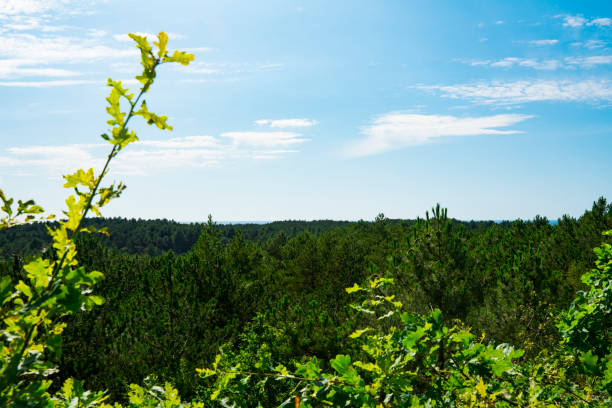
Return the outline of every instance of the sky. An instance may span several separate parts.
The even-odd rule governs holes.
[[[172,133],[134,122],[140,141],[127,147],[111,165],[107,182],[122,181],[128,186],[122,197],[107,206],[104,215],[146,219],[165,218],[185,222],[204,221],[210,213],[216,221],[267,221],[293,219],[372,220],[381,212],[390,218],[415,218],[439,202],[453,219],[530,219],[539,214],[554,219],[565,214],[578,217],[600,196],[612,199],[612,1],[344,1],[292,0],[232,1],[0,0],[0,190],[17,199],[33,198],[48,211],[60,215],[67,195],[61,176],[80,168],[100,170],[110,147],[98,136],[107,131],[106,79],[110,77],[135,90],[140,56],[126,33],[139,33],[151,38],[161,30],[169,34],[169,47],[196,54],[191,66],[162,66],[146,100],[150,111],[169,117]]]

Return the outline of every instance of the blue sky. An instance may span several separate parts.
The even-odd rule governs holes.
[[[135,88],[132,78],[138,71],[138,55],[126,32],[170,34],[170,48],[191,51],[197,58],[189,67],[163,67],[146,101],[151,111],[169,116],[174,132],[165,132],[140,124],[135,127],[141,141],[128,147],[113,165],[109,180],[125,181],[129,189],[107,209],[104,215],[201,221],[211,214],[215,220],[373,219],[380,211],[393,218],[416,218],[437,202],[449,208],[449,216],[462,219],[528,219],[540,214],[554,219],[564,214],[580,216],[600,195],[612,199],[612,3],[604,1],[438,1],[176,1],[171,2],[143,1],[0,0],[0,188],[15,198],[34,198],[50,212],[61,213],[64,196],[61,175],[79,167],[99,169],[108,146],[97,136],[106,131],[105,78],[119,79]]]

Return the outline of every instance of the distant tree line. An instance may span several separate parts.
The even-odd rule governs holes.
[[[172,251],[176,254],[184,254],[192,248],[206,223],[181,223],[165,219],[150,220],[117,218],[89,218],[84,221],[84,225],[98,228],[107,227],[110,235],[98,237],[101,244],[124,253],[157,256],[166,251]],[[281,233],[290,238],[307,231],[317,236],[331,229],[357,223],[348,221],[321,220],[311,221],[288,220],[265,223],[240,223],[216,224],[216,229],[223,243],[228,243],[239,230],[246,241],[261,242],[266,241]],[[51,241],[47,231],[48,226],[56,226],[57,222],[41,222],[16,226],[9,229],[0,230],[0,259],[6,260],[15,254],[26,255],[39,253],[49,247]],[[463,225],[469,230],[483,229],[493,224],[493,221],[464,221],[452,220],[452,222]],[[386,220],[392,224],[412,225],[416,220]]]
[[[176,385],[184,398],[206,397],[207,381],[197,378],[195,368],[209,365],[220,347],[236,356],[264,343],[273,359],[287,363],[308,355],[328,360],[354,347],[345,339],[364,322],[364,317],[352,308],[345,288],[378,276],[392,277],[396,283],[396,296],[410,312],[427,313],[438,307],[447,322],[460,320],[488,339],[521,345],[531,357],[559,340],[549,314],[568,306],[576,291],[583,287],[580,277],[595,260],[592,248],[601,242],[601,232],[612,228],[612,208],[603,197],[579,218],[562,217],[555,226],[541,216],[531,221],[495,222],[461,222],[448,218],[446,210],[437,205],[421,219],[410,221],[390,220],[381,215],[374,222],[292,221],[255,225],[181,224],[165,220],[150,221],[117,219],[87,220],[96,227],[108,226],[111,237],[88,235],[78,241],[78,261],[89,270],[100,270],[106,278],[96,286],[96,292],[107,301],[91,311],[72,315],[64,332],[59,380],[73,376],[86,379],[86,387],[97,390],[109,389],[114,398],[124,400],[127,384],[140,382],[149,372]],[[22,264],[35,252],[45,247],[44,225],[36,224],[2,231],[0,249],[6,258],[0,262],[0,275],[11,276],[15,282],[23,278]],[[38,237],[40,247],[26,246],[19,252],[17,242],[30,242]],[[51,250],[43,256],[54,257]]]

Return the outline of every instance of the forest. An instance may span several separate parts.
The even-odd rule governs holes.
[[[612,206],[602,197],[578,219],[563,217],[554,225],[544,218],[500,223],[486,222],[462,222],[448,218],[446,210],[436,205],[421,219],[410,221],[389,220],[380,215],[372,222],[278,222],[273,224],[232,226],[210,223],[191,225],[163,221],[91,219],[98,229],[108,225],[111,236],[86,235],[77,241],[78,262],[85,268],[102,272],[106,278],[96,286],[96,293],[107,301],[91,311],[80,311],[66,319],[57,384],[70,377],[86,379],[88,389],[109,390],[114,399],[125,402],[129,383],[138,383],[152,373],[162,382],[173,383],[184,398],[206,400],[211,385],[197,375],[196,368],[210,366],[219,350],[239,362],[265,345],[273,361],[289,366],[307,356],[326,361],[352,348],[349,335],[368,322],[368,317],[350,307],[352,299],[344,289],[380,276],[395,279],[394,295],[409,313],[425,314],[437,308],[441,310],[445,323],[460,322],[484,337],[484,342],[509,343],[523,347],[528,358],[553,347],[561,339],[551,316],[569,307],[577,291],[585,288],[580,278],[597,259],[592,249],[600,243],[603,231],[612,230]],[[0,262],[0,276],[10,276],[13,282],[25,279],[23,265],[37,253],[31,247],[21,254],[6,243],[1,250],[13,253]],[[47,240],[42,223],[2,230],[5,243],[40,240],[42,249]],[[189,237],[193,229],[200,234],[188,250],[168,249],[162,238]],[[265,391],[257,391],[259,398],[272,398]],[[274,400],[269,406],[284,402]]]
[[[154,115],[139,98],[153,83],[158,64],[191,62],[193,55],[166,51],[167,35],[159,33],[156,54],[145,38],[131,34],[142,56],[141,92],[135,99],[120,83],[108,79],[111,134],[102,136],[112,147],[105,166],[98,175],[81,169],[65,176],[65,187],[73,191],[66,201],[68,209],[61,220],[39,218],[43,211],[33,200],[15,202],[0,191],[5,217],[0,220],[0,301],[3,327],[0,375],[0,405],[14,407],[209,407],[338,406],[347,407],[563,407],[610,407],[612,400],[612,206],[603,196],[578,218],[565,216],[553,223],[544,217],[502,222],[457,221],[438,203],[416,220],[391,220],[381,214],[372,221],[290,221],[265,224],[219,225],[213,222],[182,224],[171,221],[91,217],[125,189],[121,184],[100,187],[110,161],[137,137],[126,126],[135,115],[162,129],[170,129],[165,116]],[[126,98],[130,112],[120,112],[119,98]]]

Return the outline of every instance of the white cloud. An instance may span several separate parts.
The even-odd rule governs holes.
[[[81,77],[86,74],[97,76],[101,62],[114,68],[121,73],[136,73],[138,63],[128,66],[125,61],[138,59],[139,54],[128,34],[119,34],[111,35],[105,31],[97,28],[85,28],[66,25],[54,26],[60,15],[63,17],[86,13],[97,0],[28,0],[22,1],[0,0],[0,39],[0,79],[6,79],[0,86],[25,87],[41,87],[83,84]],[[278,70],[283,64],[264,62],[253,63],[233,63],[199,66],[193,63],[185,72],[201,75],[232,75],[270,70]],[[172,41],[186,37],[180,34],[169,31],[168,35]],[[187,52],[202,52],[212,50],[206,47],[193,47]],[[154,33],[136,32],[152,41],[157,38]],[[65,82],[46,80],[52,78],[64,78]]]
[[[612,26],[612,18],[595,18],[589,21],[581,15],[574,15],[576,16],[568,15],[558,15],[554,17],[564,18],[564,26],[576,28],[584,26],[584,25],[591,26],[607,27]]]
[[[79,37],[46,34],[42,35],[19,33],[4,34],[0,46],[0,78],[9,79],[15,79],[25,77],[54,77],[73,78],[82,74],[83,65],[92,65],[104,61],[120,60],[126,57],[134,57],[138,52],[134,49],[117,49],[100,43],[99,36]],[[61,85],[61,82],[35,81],[29,84],[19,81],[11,81],[11,83],[4,83],[4,86],[28,86],[33,87]],[[84,83],[74,81],[65,83],[66,85]],[[77,69],[69,69],[68,66],[75,66],[80,65]]]
[[[607,45],[607,42],[600,40],[588,40],[584,45],[586,48],[591,49],[603,48],[604,47]]]
[[[564,20],[563,26],[575,27],[574,28],[583,26],[587,21],[585,18],[579,15],[574,16],[570,15],[559,15],[556,17],[562,17]]]
[[[12,58],[33,64],[70,63],[94,63],[106,59],[113,59],[137,56],[137,50],[129,48],[121,49],[114,48],[104,45],[93,39],[65,36],[38,36],[31,34],[12,34],[4,38],[0,43],[0,57]]]
[[[509,82],[494,82],[471,84],[465,84],[445,86],[441,85],[431,86],[417,86],[423,90],[438,91],[445,97],[470,100],[477,103],[492,104],[515,104],[528,102],[547,101],[602,103],[609,104],[612,100],[612,81],[606,79],[600,80],[591,79],[578,81],[538,80],[529,80]]]
[[[601,26],[612,26],[612,19],[610,18],[596,18],[589,22],[587,25],[592,26],[592,25]]]
[[[184,147],[182,138],[176,138],[174,141],[162,146],[156,146],[152,144],[139,143],[131,146],[123,152],[112,165],[112,170],[119,174],[145,175],[160,170],[175,168],[204,167],[217,166],[221,161],[230,157],[233,153],[226,149],[195,147]],[[0,168],[5,167],[14,168],[18,172],[24,169],[34,172],[36,167],[44,170],[48,174],[60,175],[78,168],[86,168],[93,167],[96,171],[102,168],[109,145],[105,144],[91,145],[33,146],[8,148],[6,157],[0,156]]]
[[[15,18],[12,23],[6,23],[1,27],[6,30],[21,31],[25,31],[37,29],[41,29],[41,21],[39,18],[31,17],[25,18]]]
[[[585,68],[591,68],[598,65],[612,64],[612,55],[602,55],[598,56],[578,57],[565,57],[565,63],[569,65],[576,65]]]
[[[95,29],[89,29],[87,33],[90,37],[100,38],[105,36],[108,34],[105,30],[97,29],[93,28]]]
[[[195,136],[179,137],[162,140],[143,140],[131,145],[117,158],[112,167],[113,172],[120,174],[146,175],[161,170],[180,168],[196,168],[218,166],[231,160],[246,159],[276,159],[299,151],[290,147],[308,140],[300,137],[300,134],[283,132],[230,132],[221,135],[232,140],[210,136]],[[100,169],[103,164],[107,151],[110,145],[106,143],[50,146],[33,146],[11,147],[0,153],[0,168],[4,174],[10,167],[14,175],[21,174],[26,170],[31,173],[39,169],[55,177],[78,168],[89,168]]]
[[[91,15],[96,13],[90,8],[95,3],[107,0],[0,0],[0,20],[7,20],[32,16],[36,16],[46,18],[53,14],[58,15]]]
[[[538,70],[554,70],[562,66],[562,64],[560,61],[552,59],[546,60],[539,60],[527,58],[518,62],[518,66],[532,68]]]
[[[535,40],[529,41],[529,44],[537,46],[541,46],[554,45],[558,43],[558,40],[556,39],[543,39],[539,40]]]
[[[309,141],[309,139],[303,138],[301,134],[292,132],[280,132],[282,131],[272,132],[244,131],[246,132],[230,132],[222,133],[221,136],[232,140],[235,145],[243,145],[257,147],[265,147],[288,146],[303,143]]]
[[[138,53],[135,47],[106,45],[107,34],[104,30],[66,25],[56,25],[58,18],[86,13],[97,0],[0,0],[0,19],[3,23],[0,27],[0,79],[11,80],[2,83],[3,86],[27,86],[31,87],[58,86],[63,82],[53,81],[44,81],[45,77],[66,78],[65,85],[80,84],[75,78],[87,72],[88,68],[104,62],[110,64],[115,61],[137,57]],[[25,77],[35,77],[32,82],[18,79]]]
[[[588,40],[585,42],[572,42],[570,45],[578,47],[582,46],[589,49],[595,49],[602,48],[607,46],[608,42],[601,40]]]
[[[134,32],[131,34],[135,34],[139,36],[144,37],[151,43],[158,40],[157,34],[155,34],[144,32]],[[114,39],[120,42],[133,43],[133,40],[129,36],[127,32],[123,34],[117,34],[113,35]],[[177,33],[169,32],[165,34],[167,34],[170,40],[184,39],[185,36]]]
[[[267,160],[276,159],[287,153],[297,153],[297,150],[260,150],[252,152],[251,158],[257,160]]]
[[[51,0],[0,0],[0,14],[5,15],[11,15],[34,14],[41,13],[56,8],[64,2],[60,2]]]
[[[554,70],[563,66],[562,62],[555,59],[539,60],[531,58],[508,57],[498,60],[481,60],[461,61],[465,63],[469,63],[472,66],[487,66],[496,68],[525,67],[540,70]]]
[[[519,61],[520,61],[520,58],[511,57],[507,57],[501,60],[495,61],[494,61],[486,65],[489,65],[493,67],[509,67],[515,64]]]
[[[296,153],[300,152],[298,150],[284,149],[276,149],[274,150],[254,150],[253,153],[256,154],[274,155],[278,155],[288,153]]]
[[[414,114],[398,112],[391,112],[376,118],[371,125],[363,128],[362,133],[365,137],[355,143],[347,149],[346,154],[350,157],[360,157],[378,154],[411,146],[429,143],[444,137],[484,135],[506,135],[520,133],[516,130],[499,130],[533,117],[528,115],[512,114],[507,114],[479,117],[463,117]]]
[[[278,63],[267,63],[257,62],[253,63],[243,62],[218,63],[202,62],[195,62],[186,67],[179,67],[185,73],[195,74],[214,75],[217,80],[219,76],[224,75],[240,75],[260,72],[265,71],[276,71],[282,68],[285,65]],[[210,82],[210,78],[203,81],[182,80],[186,82]],[[209,52],[210,48],[203,48]]]
[[[79,76],[81,74],[78,72],[60,68],[45,68],[41,67],[31,68],[26,67],[32,63],[26,60],[10,59],[8,60],[0,60],[0,78],[15,78],[27,76],[63,77]]]
[[[172,148],[140,149],[135,147],[124,152],[118,157],[116,164],[116,172],[122,174],[127,174],[146,175],[161,170],[177,168],[190,168],[213,167],[218,166],[224,161],[230,159],[230,152],[222,149],[208,148]]]
[[[0,33],[28,31],[38,31],[44,33],[56,33],[65,31],[71,28],[70,26],[62,25],[50,25],[51,17],[47,15],[43,16],[12,16],[8,17],[5,15],[0,15],[0,20],[9,21],[4,23],[0,27]]]
[[[181,48],[181,50],[190,53],[209,52],[213,50],[213,48],[209,47],[189,47],[185,48]]]
[[[489,65],[491,64],[491,60],[463,60],[459,59],[458,61],[460,62],[467,63],[472,66],[484,66]]]
[[[186,79],[180,79],[179,82],[182,83],[190,83],[194,84],[205,83],[217,83],[221,82],[228,83],[236,82],[240,80],[240,78],[232,77],[226,77],[222,78],[208,78]]]
[[[599,65],[612,64],[612,55],[598,55],[600,56],[576,57],[567,57],[562,60],[554,59],[539,60],[532,58],[507,57],[499,60],[458,60],[473,66],[486,66],[494,68],[506,68],[519,67],[530,68],[538,70],[554,70],[562,68],[567,69],[573,69],[577,67],[584,68],[592,68]],[[583,45],[581,43],[573,45]]]
[[[0,87],[19,87],[42,88],[62,86],[68,86],[90,84],[95,84],[97,83],[101,85],[105,83],[104,82],[92,80],[74,80],[61,80],[39,81],[0,81]]]
[[[124,74],[129,74],[133,75],[142,70],[142,68],[136,60],[131,62],[116,62],[109,64],[113,71],[118,72]]]
[[[0,167],[14,167],[18,169],[22,169],[32,170],[33,167],[41,167],[49,170],[54,173],[61,174],[79,168],[86,166],[90,166],[100,167],[103,163],[102,156],[97,157],[91,150],[95,150],[96,145],[77,145],[49,146],[41,146],[11,147],[6,150],[6,156],[0,155]]]
[[[218,147],[218,141],[212,136],[186,136],[188,137],[177,138],[173,138],[168,140],[158,141],[150,141],[144,140],[139,142],[140,145],[145,146],[150,146],[160,148],[170,148],[174,149],[181,148]]]
[[[294,118],[292,119],[281,119],[275,120],[265,119],[261,119],[254,122],[256,125],[265,126],[269,126],[273,128],[280,128],[303,127],[308,127],[316,125],[317,121],[311,119],[301,118]]]
[[[222,69],[218,68],[214,68],[213,69],[212,64],[198,64],[198,65],[186,69],[186,72],[194,74],[203,74],[207,75],[214,74],[221,74],[225,72]]]

